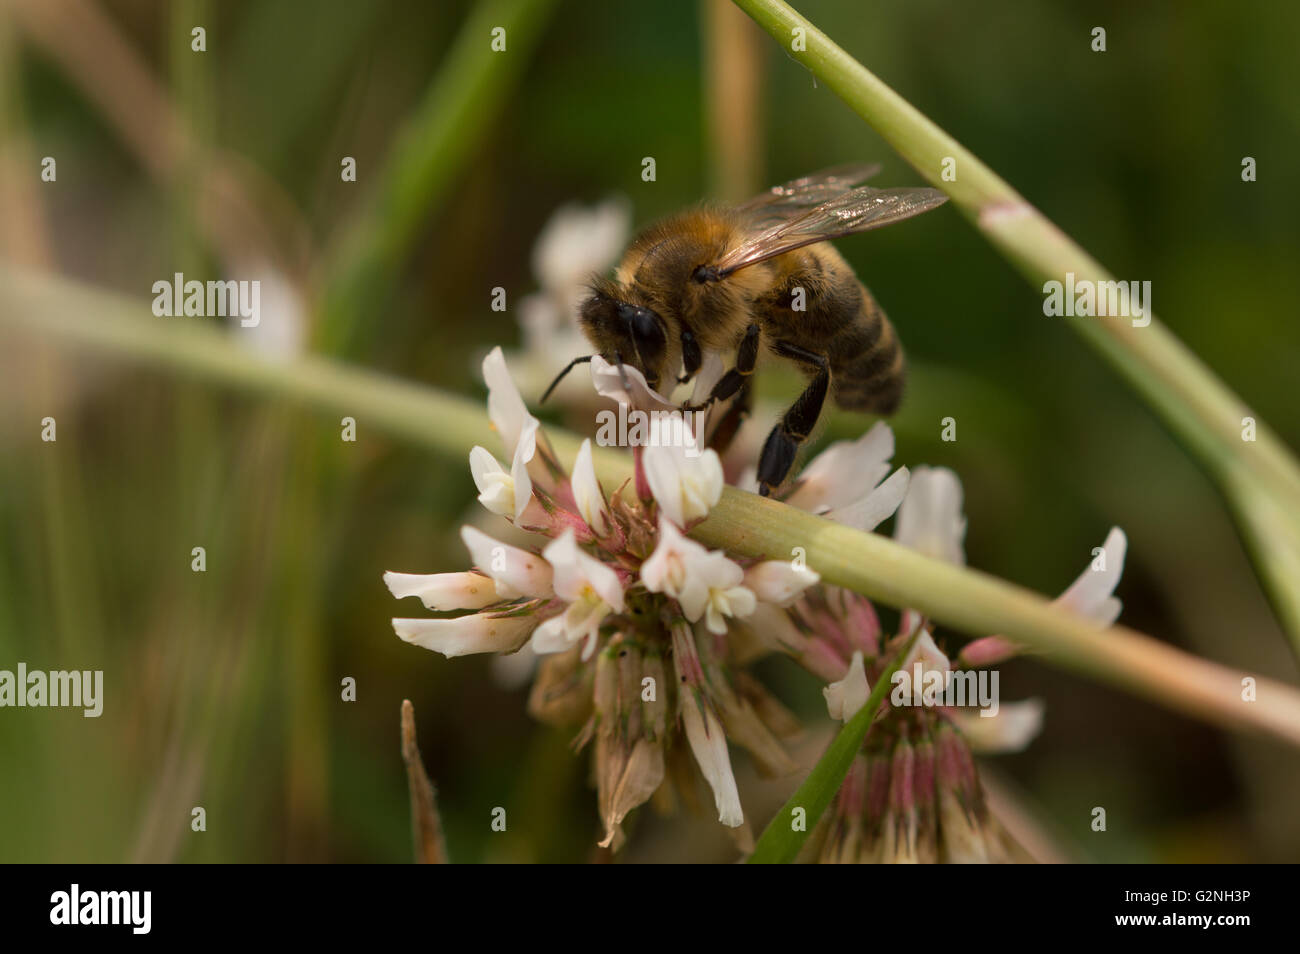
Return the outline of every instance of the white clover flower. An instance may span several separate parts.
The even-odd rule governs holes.
[[[722,354],[715,350],[707,350],[702,353],[701,364],[692,382],[692,389],[690,399],[690,404],[702,404],[710,395],[714,387],[725,374],[726,367]]]
[[[1118,618],[1122,609],[1122,602],[1113,595],[1122,574],[1127,545],[1126,536],[1120,528],[1114,527],[1110,531],[1102,547],[1102,551],[1065,592],[1054,601],[1054,605],[1083,617],[1101,626],[1109,626]]]
[[[928,629],[922,630],[899,668],[910,671],[915,664],[920,663],[922,667],[922,676],[931,671],[947,672],[951,667],[949,659],[938,647]]]
[[[489,511],[500,516],[513,516],[516,512],[516,483],[514,478],[489,451],[479,445],[471,449],[469,460],[472,476],[479,491],[478,501]],[[531,492],[531,480],[527,491]]]
[[[590,361],[591,382],[600,395],[637,410],[674,412],[678,410],[677,406],[661,393],[650,387],[641,371],[629,364],[617,365],[607,361],[598,353]]]
[[[963,544],[967,522],[962,510],[962,486],[955,473],[945,468],[918,467],[913,470],[906,495],[898,511],[894,535],[897,542],[931,557],[960,565],[966,563]]]
[[[791,493],[785,499],[786,503],[860,530],[871,531],[895,512],[905,497],[909,484],[909,471],[904,467],[890,474],[890,460],[894,452],[894,436],[888,425],[881,420],[856,441],[836,441],[815,457],[800,474]],[[756,479],[747,471],[745,475],[746,485],[756,486]]]
[[[533,598],[548,598],[553,594],[552,581],[552,569],[546,560],[536,554],[501,542],[472,526],[464,526],[461,530],[461,537],[469,551],[476,567],[494,580],[499,594],[506,599],[522,596]]]
[[[715,450],[708,449],[697,455],[688,454],[688,449],[681,446],[650,446],[645,448],[642,457],[646,480],[654,498],[665,515],[674,523],[683,528],[705,516],[721,497],[724,480],[721,462]]]
[[[744,823],[743,811],[730,760],[723,726],[716,716],[691,693],[682,692],[680,696],[680,715],[687,738],[695,759],[714,794],[720,822],[725,826],[734,828]]]
[[[595,472],[590,439],[584,439],[575,462],[572,478],[572,491],[579,513],[598,538],[608,534],[612,526],[612,520]]]
[[[856,503],[880,483],[889,473],[895,447],[894,436],[888,425],[881,420],[855,441],[836,441],[811,460],[799,475],[793,491],[785,501],[791,505],[810,512],[820,514]]]
[[[691,573],[691,565],[707,552],[703,546],[683,536],[671,522],[661,514],[659,524],[659,534],[656,548],[642,564],[640,574],[642,582],[650,592],[661,593],[676,599],[685,606],[696,608],[693,622],[699,619],[708,596],[699,577]]]
[[[689,625],[677,624],[671,630],[673,663],[678,685],[678,710],[680,719],[696,762],[714,794],[720,822],[728,827],[738,827],[745,821],[730,760],[724,728],[704,693],[705,678],[694,633]]]
[[[485,612],[450,619],[421,619],[397,618],[392,620],[396,634],[405,641],[442,654],[449,658],[476,653],[510,653],[521,647],[536,623],[531,616],[505,612],[499,613]]]
[[[848,723],[866,703],[870,695],[870,688],[865,670],[863,654],[860,650],[854,652],[848,669],[843,678],[836,682],[831,683],[823,689],[829,715],[832,719]]]
[[[417,595],[426,608],[435,611],[478,609],[499,601],[503,598],[498,592],[495,582],[488,576],[473,572],[458,572],[434,574],[408,574],[389,571],[385,573],[383,579],[393,596],[398,599]]]
[[[743,585],[745,574],[742,568],[719,551],[711,551],[683,536],[669,520],[661,515],[659,540],[655,550],[641,566],[641,581],[651,591],[669,595],[678,601],[686,618],[693,623],[703,619],[711,632],[721,635],[727,631],[725,617],[746,617],[753,613],[757,605],[755,594]]]
[[[709,595],[705,613],[705,623],[710,632],[720,635],[727,633],[726,617],[744,618],[751,615],[757,607],[757,601],[753,593],[741,584],[743,580],[743,572],[740,567],[721,554],[709,554],[713,559],[715,573],[712,578],[707,578]]]
[[[598,631],[603,620],[612,612],[622,612],[624,607],[624,593],[622,584],[614,570],[582,551],[577,545],[572,530],[568,530],[545,547],[543,555],[554,570],[554,589],[556,596],[570,604],[562,615],[548,620],[536,629],[532,642],[533,649],[540,654],[562,651],[585,639],[583,659],[589,659],[595,650]]]
[[[513,459],[520,443],[530,425],[536,426],[539,422],[529,412],[509,372],[502,350],[498,345],[485,358],[482,365],[483,376],[489,390],[488,403],[489,418],[502,440],[508,455]]]
[[[910,482],[909,468],[900,467],[881,484],[853,503],[828,510],[824,514],[827,518],[852,528],[868,532],[873,530],[897,511],[906,496]]]
[[[524,349],[511,358],[523,373],[522,379],[531,387],[544,387],[571,359],[590,348],[576,321],[581,301],[590,292],[587,284],[592,274],[606,272],[621,254],[630,232],[631,210],[626,200],[612,199],[591,207],[568,205],[554,212],[533,246],[533,268],[540,290],[521,298],[516,310],[524,339]],[[580,389],[575,386],[580,378],[565,379],[557,394],[577,397]]]
[[[233,322],[236,338],[240,344],[262,358],[275,363],[286,362],[298,357],[305,351],[308,323],[302,293],[298,285],[276,266],[264,260],[249,263],[239,262],[231,270],[232,274],[251,275],[258,288],[257,324],[244,327],[242,320]]]
[[[790,561],[763,561],[745,570],[744,585],[751,590],[759,601],[784,607],[789,605],[799,598],[804,590],[820,581],[820,575],[805,565],[797,565]]]
[[[490,421],[500,436],[512,461],[510,475],[513,484],[514,514],[516,521],[520,520],[532,498],[533,476],[545,477],[545,469],[536,452],[540,423],[528,410],[510,374],[500,347],[495,347],[483,361],[483,376],[489,388],[488,404]],[[492,499],[497,504],[505,495],[499,491]]]
[[[581,290],[592,273],[602,271],[611,265],[622,252],[631,226],[631,208],[624,199],[611,199],[588,209],[578,205],[564,205],[553,213],[534,244],[532,262],[534,273],[543,289],[553,294],[567,295],[574,289]]]

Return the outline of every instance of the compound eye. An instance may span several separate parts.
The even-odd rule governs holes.
[[[628,325],[643,372],[657,377],[659,368],[663,362],[666,350],[666,337],[662,321],[654,311],[646,308],[624,304],[619,307],[619,315]]]

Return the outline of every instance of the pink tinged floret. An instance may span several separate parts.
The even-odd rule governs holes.
[[[852,763],[838,794],[838,803],[842,816],[861,816],[866,803],[867,787],[867,760],[859,755]]]
[[[699,687],[704,681],[703,670],[691,627],[683,623],[672,626],[673,655],[674,663],[680,684],[689,687]]]
[[[868,820],[873,823],[882,818],[888,805],[891,780],[891,757],[885,753],[878,753],[869,757],[867,783],[866,811]]]
[[[1001,635],[981,638],[973,641],[963,648],[959,657],[963,665],[969,668],[980,668],[996,665],[1013,657],[1019,653],[1021,647]]]
[[[843,601],[844,628],[852,648],[863,651],[864,655],[870,657],[878,655],[881,626],[877,615],[870,601],[864,597],[847,590],[840,590],[840,595]]]
[[[915,806],[915,752],[904,736],[894,748],[891,770],[890,793],[890,805],[895,811],[902,812],[911,811]]]

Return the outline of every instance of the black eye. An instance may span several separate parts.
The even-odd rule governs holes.
[[[666,338],[662,322],[656,313],[646,308],[624,304],[619,307],[619,316],[627,323],[643,371],[657,378],[659,369],[663,362],[666,349]]]

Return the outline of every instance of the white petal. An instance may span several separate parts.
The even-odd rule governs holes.
[[[807,465],[800,474],[796,487],[786,502],[794,506],[816,513],[847,506],[865,497],[890,471],[889,461],[894,452],[894,435],[886,422],[879,421],[856,441],[838,441],[833,443]]]
[[[562,615],[547,620],[537,627],[533,632],[530,644],[533,651],[539,655],[565,651],[572,647],[573,641],[568,636]]]
[[[482,367],[484,379],[489,389],[488,406],[491,421],[501,437],[509,457],[514,459],[521,436],[530,421],[536,424],[536,419],[529,412],[508,370],[502,350],[498,345],[485,357]]]
[[[486,576],[471,572],[458,572],[426,575],[401,573],[389,571],[384,574],[384,581],[396,599],[417,595],[428,609],[438,611],[478,609],[501,600],[493,580]]]
[[[554,569],[554,586],[556,594],[566,600],[573,601],[582,597],[584,589],[588,586],[617,612],[623,611],[623,588],[617,573],[608,566],[584,552],[577,545],[573,531],[569,529],[544,548],[543,555]]]
[[[691,580],[687,568],[692,560],[706,552],[705,548],[683,536],[666,516],[661,514],[659,520],[659,532],[656,548],[640,567],[640,579],[651,592],[664,593],[676,599]]]
[[[540,598],[551,596],[553,591],[552,571],[546,560],[536,554],[498,541],[474,527],[464,526],[461,530],[461,537],[470,552],[476,568],[497,582],[499,593],[504,586],[506,598],[521,595]]]
[[[1112,595],[1119,582],[1123,569],[1126,552],[1126,536],[1120,528],[1116,527],[1111,529],[1103,546],[1104,569],[1093,569],[1096,559],[1091,563],[1068,589],[1055,601],[1055,605],[1088,619],[1102,626],[1109,626],[1117,619],[1121,610],[1121,602]]]
[[[607,361],[600,355],[595,355],[590,363],[592,382],[598,393],[619,403],[641,410],[677,410],[676,406],[661,394],[648,386],[644,376],[637,368],[625,363],[620,367]],[[627,386],[623,385],[626,378]]]
[[[905,670],[911,675],[913,666],[918,662],[922,663],[922,677],[927,672],[935,670],[945,673],[950,669],[950,662],[948,658],[937,646],[928,630],[923,630],[913,645],[911,650],[901,665],[899,670]]]
[[[894,536],[898,542],[932,557],[956,564],[965,564],[963,545],[966,523],[962,510],[962,488],[956,474],[945,468],[918,467],[912,472],[906,495],[898,512]]]
[[[484,447],[476,446],[470,452],[470,464],[472,476],[480,493],[478,499],[483,506],[491,512],[503,516],[515,514],[515,482],[511,474]]]
[[[906,467],[901,467],[880,485],[859,500],[844,507],[830,510],[824,514],[827,518],[853,528],[870,532],[896,512],[906,495],[911,475]]]
[[[706,708],[702,709],[693,692],[680,692],[680,711],[687,738],[700,769],[713,791],[720,822],[728,827],[739,827],[743,822],[743,813],[722,727],[714,715]]]
[[[706,516],[720,498],[724,481],[721,463],[716,452],[710,448],[697,456],[688,456],[685,448],[679,447],[652,446],[646,448],[642,458],[649,487],[655,499],[668,518],[681,527]]]
[[[703,403],[725,372],[725,365],[721,353],[713,350],[703,352],[700,368],[695,377],[689,403],[696,404]]]
[[[622,251],[631,225],[631,210],[627,200],[611,199],[590,208],[574,205],[563,206],[553,213],[534,244],[532,260],[533,269],[542,287],[557,295],[562,295],[571,287],[585,282],[593,272],[602,272],[611,265]]]
[[[831,718],[847,723],[865,704],[870,694],[870,688],[865,671],[863,655],[861,651],[855,651],[846,674],[841,680],[831,683],[822,690],[826,700],[828,712]]]
[[[539,423],[535,418],[530,418],[524,425],[515,448],[511,471],[511,476],[514,488],[514,516],[516,521],[521,519],[526,508],[532,497],[532,481],[529,471],[529,464],[534,458],[536,446],[536,439]]]
[[[804,565],[796,565],[790,561],[764,561],[753,566],[745,572],[744,582],[758,600],[786,607],[798,598],[807,587],[814,585],[820,580],[819,574]]]
[[[705,551],[703,555],[692,560],[688,567],[688,573],[697,574],[703,583],[711,589],[727,589],[741,585],[744,579],[744,570],[721,551]]]
[[[988,754],[1020,752],[1041,732],[1045,709],[1044,701],[1036,698],[1013,703],[1001,704],[995,715],[985,717],[976,709],[959,709],[949,710],[948,714],[974,750]]]
[[[743,586],[735,586],[722,592],[725,599],[725,614],[734,618],[745,618],[753,614],[757,606],[757,599],[751,590]]]
[[[584,439],[574,464],[571,484],[575,501],[581,516],[597,536],[604,536],[610,531],[611,519],[595,472],[590,439]]]
[[[515,690],[527,686],[532,680],[538,664],[537,655],[527,642],[517,652],[496,656],[491,660],[490,671],[494,684],[506,690]]]
[[[476,653],[496,653],[512,651],[523,643],[536,622],[535,615],[495,616],[485,613],[450,619],[393,619],[394,631],[404,641],[444,654],[447,658]]]
[[[307,310],[298,286],[287,276],[267,260],[260,259],[255,261],[233,261],[230,271],[257,283],[259,290],[257,323],[245,326],[242,320],[233,324],[237,342],[262,357],[275,362],[284,362],[303,354],[308,325]]]

